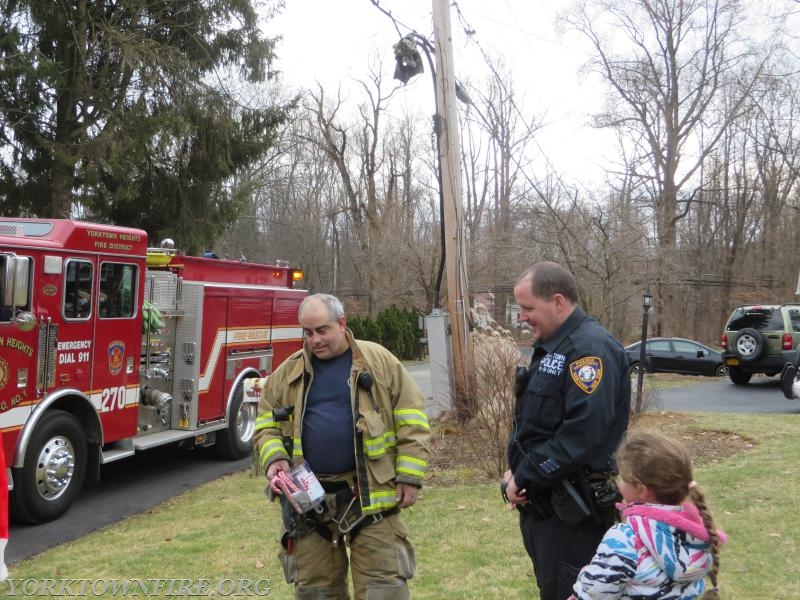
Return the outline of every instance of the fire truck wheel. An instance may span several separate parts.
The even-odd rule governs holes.
[[[87,459],[87,442],[78,419],[67,412],[53,409],[45,413],[31,436],[22,469],[15,470],[13,495],[14,513],[19,520],[34,523],[40,523],[54,520],[66,512],[77,496],[84,481]]]
[[[239,383],[235,391],[229,415],[229,422],[227,428],[218,432],[216,444],[217,451],[220,456],[230,459],[239,459],[247,457],[252,452],[252,439],[254,431],[257,413],[256,405],[249,402],[244,402],[243,384]]]

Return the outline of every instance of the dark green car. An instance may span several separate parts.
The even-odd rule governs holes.
[[[763,373],[769,376],[778,374],[786,363],[794,361],[800,341],[800,304],[742,306],[735,309],[728,320],[721,340],[723,361],[728,368],[728,376],[734,384],[743,385],[747,384],[754,373]]]

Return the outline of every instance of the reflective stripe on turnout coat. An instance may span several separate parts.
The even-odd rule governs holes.
[[[369,497],[360,499],[363,512],[367,514],[385,511],[396,506],[396,483],[405,483],[421,487],[428,463],[430,431],[422,394],[411,376],[396,357],[380,345],[369,341],[355,340],[348,328],[346,335],[352,349],[353,361],[350,376],[351,404],[361,416],[355,423],[363,438],[363,465],[359,465],[358,451],[356,455],[357,471],[366,472],[367,482],[359,481],[359,489],[368,490]],[[259,462],[264,471],[276,460],[290,460],[294,466],[303,462],[302,437],[302,420],[305,397],[313,379],[311,353],[305,348],[292,355],[269,376],[255,382],[260,394],[258,416],[254,438],[254,448]],[[359,388],[356,382],[359,373],[368,371],[373,378],[372,394],[375,406],[366,391]],[[274,421],[274,411],[279,408],[294,405],[294,410],[289,421]],[[284,445],[284,437],[291,437],[293,450],[291,459]]]

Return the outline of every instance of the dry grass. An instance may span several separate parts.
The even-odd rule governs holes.
[[[474,432],[471,428],[465,429],[453,422],[439,422],[434,424],[432,442],[432,459],[429,471],[429,480],[432,484],[444,486],[458,485],[477,480],[484,482],[496,481],[498,477],[487,473],[485,468],[481,468],[481,453],[474,440]],[[638,428],[658,430],[682,440],[690,450],[696,465],[721,462],[733,455],[751,450],[756,442],[751,438],[732,431],[697,427],[695,420],[686,414],[665,412],[648,412],[641,415],[634,426]]]
[[[691,448],[697,463],[696,477],[707,492],[717,524],[730,534],[730,543],[723,549],[721,579],[724,600],[788,600],[800,597],[796,558],[800,542],[795,503],[800,487],[795,471],[800,449],[800,419],[799,415],[662,414],[646,414],[636,426],[654,427],[683,439]],[[226,578],[269,578],[273,588],[268,597],[288,600],[293,597],[291,587],[284,583],[276,557],[279,514],[276,506],[264,500],[262,480],[243,473],[212,482],[165,503],[155,509],[11,567],[11,578],[205,578],[217,583]],[[477,461],[453,424],[437,423],[433,470],[419,504],[405,514],[418,555],[419,570],[412,586],[413,597],[420,600],[504,598],[526,600],[536,596],[531,567],[521,543],[515,515],[504,509],[496,483],[481,476]],[[0,596],[8,591],[4,584],[0,584]]]

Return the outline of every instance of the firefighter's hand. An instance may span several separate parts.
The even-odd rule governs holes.
[[[524,504],[528,502],[526,495],[526,489],[520,489],[517,485],[511,471],[506,471],[503,478],[503,482],[506,484],[505,493],[513,508],[517,504]]]
[[[283,493],[276,484],[276,478],[279,472],[288,472],[290,468],[289,462],[285,460],[279,460],[270,464],[266,473],[266,478],[268,479],[270,488],[275,494],[281,495]]]
[[[399,483],[397,485],[396,501],[399,503],[399,508],[406,508],[414,505],[418,498],[419,489],[415,486],[409,484]]]

